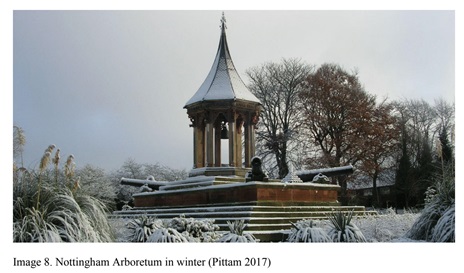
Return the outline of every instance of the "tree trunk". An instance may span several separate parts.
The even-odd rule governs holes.
[[[373,176],[373,205],[379,207],[380,205],[380,200],[377,187],[377,181],[378,175],[376,171]]]
[[[347,188],[347,176],[345,175],[339,175],[337,179],[339,186],[341,187],[339,200],[343,206],[344,206],[348,205]]]

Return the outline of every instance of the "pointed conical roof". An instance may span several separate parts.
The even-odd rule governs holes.
[[[187,102],[184,108],[187,108],[191,105],[200,102],[208,101],[231,100],[240,100],[254,102],[260,105],[260,102],[248,89],[240,77],[234,66],[228,47],[225,30],[225,20],[223,15],[221,22],[221,35],[217,53],[210,71],[205,80],[193,97]]]

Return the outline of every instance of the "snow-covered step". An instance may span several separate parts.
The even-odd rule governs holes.
[[[288,231],[292,228],[292,224],[304,219],[310,219],[319,220],[326,219],[331,216],[334,212],[340,211],[346,213],[353,211],[355,216],[363,216],[375,214],[375,212],[369,211],[365,211],[364,207],[356,206],[289,206],[285,207],[281,206],[249,205],[242,205],[238,206],[207,206],[176,208],[139,208],[132,210],[114,212],[112,217],[119,217],[136,218],[144,215],[161,219],[165,219],[178,217],[182,215],[187,218],[204,219],[214,219],[214,223],[219,226],[221,231],[228,231],[228,226],[227,222],[232,222],[238,220],[243,220],[246,224],[245,232],[249,232],[262,241],[279,241],[287,235]]]
[[[169,212],[176,213],[181,213],[186,211],[199,212],[234,211],[284,211],[288,212],[307,211],[365,211],[364,206],[275,206],[253,205],[242,205],[238,206],[210,206],[190,207],[166,208],[144,207],[139,207],[135,209],[124,211],[120,211],[114,212],[118,214],[131,213],[141,212],[139,213],[165,213]]]

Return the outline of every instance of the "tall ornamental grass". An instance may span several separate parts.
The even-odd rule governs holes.
[[[101,201],[80,189],[79,178],[74,176],[74,166],[73,157],[69,156],[64,167],[64,175],[60,172],[59,149],[55,154],[55,158],[51,156],[55,146],[51,144],[45,152],[40,162],[39,169],[30,171],[24,168],[13,167],[13,242],[112,242],[113,238],[107,218],[108,211],[106,205]],[[53,168],[48,167],[50,163],[54,164]]]
[[[435,242],[455,242],[455,173],[454,162],[452,161],[445,165],[442,159],[442,172],[441,176],[436,177],[433,183],[433,190],[428,190],[434,194],[429,194],[427,197],[425,206],[420,215],[409,231],[407,232],[406,237],[416,240],[421,240]]]

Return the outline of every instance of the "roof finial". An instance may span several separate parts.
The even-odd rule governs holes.
[[[222,13],[222,17],[220,21],[221,21],[221,28],[224,32],[226,28],[227,28],[225,22],[226,24],[226,21],[225,16],[223,11]]]

